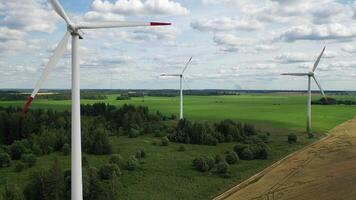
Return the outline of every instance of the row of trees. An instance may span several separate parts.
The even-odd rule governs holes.
[[[19,93],[0,93],[0,100],[3,101],[25,100],[27,100],[29,96],[29,94]],[[35,98],[39,99],[58,100],[70,100],[71,98],[71,94],[69,93],[55,93],[53,94],[39,95]],[[96,100],[104,100],[109,98],[105,95],[98,94],[92,93],[88,93],[82,92],[81,95],[81,99]]]
[[[171,141],[181,143],[193,144],[216,145],[219,143],[230,142],[242,142],[249,139],[252,135],[253,136],[259,135],[257,131],[253,125],[247,124],[238,123],[231,120],[225,120],[220,122],[213,125],[209,123],[193,122],[184,119],[179,121],[178,125],[174,131],[168,136]]]
[[[321,105],[356,105],[356,101],[352,100],[337,100],[333,98],[329,97],[325,98],[321,98],[317,100],[313,101],[312,100],[312,104]]]

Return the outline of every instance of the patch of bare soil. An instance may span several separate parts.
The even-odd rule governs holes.
[[[331,130],[329,136],[293,154],[246,181],[238,185],[214,199],[219,200],[312,200],[356,200],[356,118],[342,124]]]

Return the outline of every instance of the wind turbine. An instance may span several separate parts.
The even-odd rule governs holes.
[[[319,82],[317,80],[315,76],[315,71],[323,55],[326,48],[325,46],[314,64],[314,65],[311,72],[305,73],[284,73],[280,75],[299,76],[307,76],[308,78],[308,91],[307,110],[307,132],[310,133],[311,129],[311,79],[313,78],[315,82],[319,88],[324,98],[327,99],[326,97],[323,89]]]
[[[183,113],[183,83],[184,73],[188,67],[192,59],[192,57],[191,57],[183,69],[182,73],[180,74],[161,74],[162,77],[180,77],[180,119],[183,119],[184,118]]]
[[[64,19],[67,25],[67,31],[55,50],[40,78],[37,83],[33,92],[29,98],[23,110],[23,113],[27,113],[31,103],[41,87],[48,77],[48,76],[65,52],[70,35],[72,38],[72,109],[71,116],[72,120],[71,135],[71,145],[72,149],[71,156],[71,200],[83,200],[82,185],[82,163],[81,140],[81,126],[80,103],[80,72],[79,43],[79,39],[83,39],[81,31],[85,29],[117,28],[122,27],[156,26],[170,25],[170,23],[152,22],[134,22],[120,21],[85,23],[73,23],[67,15],[60,3],[56,0],[48,0],[57,14]]]

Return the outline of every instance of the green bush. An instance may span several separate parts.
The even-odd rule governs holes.
[[[180,152],[182,152],[186,151],[186,146],[184,145],[180,145],[178,148],[179,153]]]
[[[198,171],[205,172],[209,171],[209,166],[207,162],[204,158],[200,157],[202,158],[197,158],[193,160],[193,167]]]
[[[124,158],[119,154],[114,154],[110,156],[109,161],[110,164],[115,164],[122,168],[124,167],[124,162],[125,164]]]
[[[99,176],[100,174],[101,179],[106,180],[112,179],[115,173],[116,176],[120,176],[121,174],[121,172],[119,166],[115,164],[106,164],[101,167],[99,171]]]
[[[62,151],[63,155],[69,155],[71,150],[70,147],[71,146],[67,143],[65,143],[62,148]]]
[[[145,158],[146,156],[146,154],[144,150],[142,149],[140,149],[136,152],[135,157],[138,159]]]
[[[136,138],[140,136],[140,131],[136,129],[132,128],[131,128],[129,132],[129,136],[128,134],[129,138]]]
[[[223,159],[221,155],[218,154],[216,155],[214,160],[216,164],[221,163],[219,162],[223,161]]]
[[[24,146],[22,142],[18,141],[16,141],[10,146],[10,150],[11,158],[14,160],[18,160],[20,159],[22,154],[26,151],[26,147]]]
[[[3,191],[0,195],[0,199],[7,200],[23,200],[24,198],[24,197],[21,191],[18,186],[13,184],[9,184],[7,181]]]
[[[205,157],[205,160],[209,168],[209,170],[210,170],[215,167],[215,160],[211,157],[207,156],[209,157]]]
[[[229,172],[229,168],[230,168],[229,164],[225,162],[221,162],[217,164],[216,172],[220,174],[225,174]]]
[[[168,146],[169,144],[169,139],[166,137],[162,137],[161,140],[161,145],[164,146]]]
[[[135,156],[131,155],[127,161],[126,166],[127,170],[133,171],[137,169],[138,167],[138,163],[139,165],[138,161]]]
[[[247,148],[244,148],[240,154],[240,158],[243,160],[253,160],[254,158],[254,157],[253,153],[249,147],[245,147]]]
[[[237,154],[235,154],[237,153],[233,151],[227,154],[225,159],[228,164],[236,164],[238,162],[239,158]]]
[[[36,160],[37,160],[35,155],[33,154],[26,154],[22,156],[21,161],[29,167],[30,167],[30,168],[36,164]]]
[[[240,156],[241,156],[241,153],[243,150],[244,149],[249,146],[246,144],[241,143],[237,143],[234,147],[234,151]]]
[[[288,135],[288,141],[290,144],[298,142],[297,141],[297,135],[296,135],[293,133],[292,133]]]
[[[11,159],[9,155],[10,154],[4,153],[0,153],[0,168],[5,167],[9,167],[11,163]]]
[[[199,158],[195,158],[193,161],[193,166],[197,171],[206,172],[210,170],[215,167],[215,162],[213,158],[209,157],[201,157]]]
[[[20,172],[24,170],[26,167],[26,165],[22,162],[21,161],[19,162],[15,165],[15,170],[16,172]]]

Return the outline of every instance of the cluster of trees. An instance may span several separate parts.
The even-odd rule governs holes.
[[[244,124],[230,120],[225,120],[220,122],[213,125],[209,123],[205,122],[192,122],[184,119],[179,121],[178,125],[174,131],[168,136],[171,141],[181,143],[194,144],[213,145],[217,145],[218,143],[231,142],[242,142],[250,140],[253,136],[258,137],[258,132],[253,125],[248,124]]]
[[[56,159],[49,169],[43,168],[39,169],[33,173],[30,179],[24,187],[23,191],[15,190],[16,187],[6,189],[2,196],[5,196],[9,193],[18,197],[15,199],[38,200],[48,200],[52,199],[61,200],[70,199],[71,193],[71,174],[70,170],[64,170]],[[119,184],[119,178],[121,174],[120,168],[115,164],[105,164],[99,169],[86,165],[83,166],[83,193],[84,199],[91,200],[110,200],[118,198]]]
[[[2,92],[4,93],[0,93],[0,100],[3,101],[22,100],[26,100],[29,98],[29,94],[20,93],[16,92]],[[35,98],[39,99],[58,100],[70,100],[71,98],[71,94],[69,93],[52,93],[54,94],[39,95]],[[104,100],[109,98],[105,95],[87,92],[82,92],[81,95],[81,99],[98,100]]]
[[[230,165],[233,165],[238,163],[239,159],[238,155],[233,151],[229,152],[228,151],[224,159],[220,154],[218,154],[213,158],[209,156],[205,156],[197,158],[194,159],[192,163],[195,170],[202,172],[206,172],[211,171],[224,176],[225,177],[229,177],[230,169]]]
[[[317,100],[313,101],[312,100],[312,104],[321,105],[356,105],[356,101],[352,100],[337,100],[333,98],[329,97],[325,98],[321,98]]]
[[[137,150],[135,155],[130,155],[126,161],[120,154],[114,154],[109,157],[109,162],[102,165],[101,167],[97,168],[90,166],[85,156],[83,156],[83,193],[84,199],[91,200],[109,200],[118,199],[119,191],[119,179],[123,173],[122,169],[131,171],[139,169],[140,160],[146,158],[146,152],[142,149]],[[25,185],[22,191],[17,187],[18,186],[7,183],[4,191],[0,194],[3,199],[25,200],[46,200],[55,199],[59,200],[70,199],[71,187],[71,170],[64,170],[57,158],[49,168],[41,168],[35,171]]]
[[[48,154],[55,152],[63,152],[64,155],[70,155],[70,129],[71,125],[70,114],[67,110],[61,112],[50,110],[45,111],[40,109],[31,110],[27,115],[23,115],[20,109],[10,107],[4,108],[0,108],[0,167],[7,167],[11,166],[11,160],[19,160],[16,165],[16,171],[21,171],[26,168],[31,167],[35,164],[35,157]],[[161,122],[165,117],[160,113],[151,114],[147,107],[137,107],[125,105],[119,108],[101,103],[90,105],[83,105],[81,110],[82,114],[82,138],[83,152],[97,155],[112,154],[112,148],[109,141],[109,135],[127,135],[130,137],[135,137],[143,134],[156,132],[160,133],[168,127]],[[135,166],[135,160],[132,159],[132,165]]]
[[[122,94],[115,99],[117,100],[129,100],[132,98],[127,94]]]

